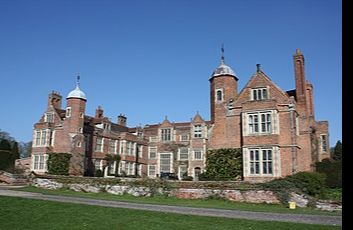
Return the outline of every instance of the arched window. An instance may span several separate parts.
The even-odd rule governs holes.
[[[223,90],[217,90],[216,93],[216,100],[219,101],[223,101],[223,95],[221,94],[223,94],[222,91]]]

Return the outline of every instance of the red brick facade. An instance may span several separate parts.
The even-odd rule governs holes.
[[[301,171],[311,171],[315,162],[329,157],[328,121],[315,121],[313,93],[313,86],[305,79],[304,56],[298,49],[293,57],[296,89],[283,92],[262,70],[259,65],[256,72],[250,79],[244,88],[238,93],[237,85],[238,78],[230,67],[225,65],[223,57],[220,65],[210,78],[210,98],[211,120],[206,122],[198,113],[190,122],[170,122],[166,117],[162,123],[131,128],[127,128],[127,118],[121,114],[115,123],[105,117],[103,109],[98,106],[94,118],[85,114],[86,99],[84,94],[78,87],[67,96],[65,111],[62,107],[62,96],[55,92],[49,93],[47,110],[38,123],[34,124],[32,170],[45,174],[47,155],[53,152],[66,152],[71,154],[70,175],[93,175],[99,170],[103,170],[108,163],[104,160],[107,154],[119,154],[121,158],[120,165],[110,164],[108,168],[112,174],[117,166],[120,175],[135,175],[157,177],[164,173],[175,173],[180,179],[186,176],[198,177],[197,175],[205,170],[205,158],[207,149],[230,148],[241,148],[243,153],[243,180],[263,181],[292,174]]]

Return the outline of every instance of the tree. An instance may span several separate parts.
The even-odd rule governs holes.
[[[11,142],[5,139],[2,139],[0,142],[0,170],[10,171],[13,170],[14,162],[12,155]]]
[[[13,145],[11,150],[13,162],[15,162],[15,160],[20,158],[18,143],[17,142],[13,142]]]
[[[335,161],[342,161],[342,144],[340,140],[338,141],[337,142],[334,148],[333,147],[333,152],[331,153],[332,155],[332,159]]]

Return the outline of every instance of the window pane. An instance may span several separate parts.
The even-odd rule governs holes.
[[[263,99],[267,99],[267,89],[262,89],[263,97]]]

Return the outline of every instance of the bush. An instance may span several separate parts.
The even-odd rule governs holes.
[[[95,177],[103,177],[103,175],[104,175],[102,170],[99,169],[95,171]]]
[[[317,162],[316,164],[316,168],[317,172],[322,173],[326,175],[326,185],[331,188],[342,188],[342,161],[332,161],[328,159],[325,159],[321,162]]]
[[[272,191],[275,192],[279,199],[282,203],[286,203],[289,201],[290,193],[292,192],[299,193],[303,193],[312,196],[316,197],[320,197],[324,193],[326,189],[325,180],[325,175],[315,172],[299,172],[299,173],[285,177],[286,178],[277,179],[263,184],[263,187]]]
[[[193,181],[193,177],[191,176],[183,176],[182,181]]]
[[[69,171],[70,159],[72,155],[68,153],[51,153],[49,154],[48,163],[48,170],[49,174],[58,175],[69,175]]]
[[[242,174],[242,154],[241,149],[222,148],[222,149],[208,150],[206,158],[206,172],[201,176],[203,180],[214,180],[219,181],[232,180],[236,180],[241,178]],[[200,178],[199,176],[199,180],[201,180]]]
[[[292,183],[295,187],[299,189],[304,193],[313,196],[317,197],[318,196],[324,192],[326,188],[326,178],[324,174],[315,172],[300,172],[293,175],[287,177],[287,180]]]

